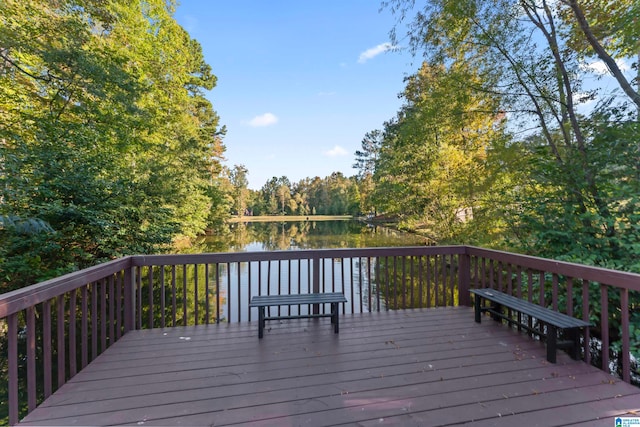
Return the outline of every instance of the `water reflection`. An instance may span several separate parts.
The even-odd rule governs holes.
[[[350,220],[334,221],[268,222],[230,224],[224,232],[201,237],[187,252],[242,252],[288,250],[344,248],[409,246],[426,245],[425,239],[418,236],[383,227],[377,227]],[[205,311],[218,321],[244,321],[257,318],[257,311],[249,312],[248,302],[253,295],[300,293],[315,292],[311,287],[312,265],[306,260],[272,261],[221,264],[200,273],[201,280],[192,281],[191,277],[186,283],[199,283],[193,291],[187,290],[186,295],[200,294],[197,300],[189,303],[206,307]],[[379,289],[376,278],[381,268],[386,271],[386,262],[376,268],[376,260],[367,258],[323,259],[319,269],[321,292],[343,292],[349,301],[343,309],[346,313],[385,309],[387,302],[383,295],[390,293],[385,287],[388,277]],[[280,308],[288,314],[306,313],[307,307]],[[394,302],[388,301],[389,306],[393,306]]]
[[[204,236],[196,241],[197,249],[201,252],[271,251],[277,250],[344,248],[380,247],[426,245],[426,238],[384,227],[372,226],[355,220],[338,220],[336,221],[307,221],[240,223],[229,224],[228,229],[215,235]]]

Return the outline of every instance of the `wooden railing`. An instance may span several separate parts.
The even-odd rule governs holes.
[[[320,292],[343,292],[349,301],[340,308],[344,314],[397,309],[470,305],[469,288],[491,287],[592,322],[596,325],[584,338],[584,361],[596,361],[603,370],[610,372],[613,358],[616,362],[613,370],[627,382],[631,381],[629,309],[640,304],[640,275],[609,270],[466,246],[346,249],[178,255],[132,256],[73,273],[0,296],[0,330],[4,331],[7,361],[9,424],[16,424],[20,416],[30,411],[130,330],[256,320],[257,315],[248,309],[251,295]],[[310,309],[303,307],[281,308],[294,314]]]

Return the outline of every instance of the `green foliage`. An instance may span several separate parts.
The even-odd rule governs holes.
[[[415,217],[410,226],[416,227],[422,215],[426,222],[432,215],[425,201],[439,200],[436,212],[451,212],[452,206],[467,206],[459,185],[469,177],[479,186],[473,191],[473,218],[458,233],[435,233],[441,242],[444,235],[472,241],[484,232],[492,245],[551,258],[638,272],[640,249],[638,222],[640,218],[638,128],[637,106],[640,98],[624,77],[616,73],[616,62],[637,54],[638,2],[557,1],[476,0],[467,3],[454,0],[431,0],[417,7],[411,0],[391,0],[384,3],[408,23],[408,35],[401,34],[415,52],[423,52],[432,71],[409,79],[405,96],[408,101],[388,131],[374,175],[379,175],[374,192],[379,192],[387,210]],[[486,157],[480,163],[460,163],[462,172],[448,180],[438,167],[440,156],[470,128],[482,130],[482,126],[447,126],[447,119],[474,102],[502,117],[504,134],[486,126]],[[603,87],[585,91],[582,84],[589,74],[583,62],[596,57],[606,63],[626,97],[621,97]],[[620,336],[619,295],[610,292],[610,336],[615,340]],[[590,313],[597,323],[600,311],[597,284]],[[467,78],[454,79],[437,70],[438,64],[452,76],[458,69],[467,72]],[[630,315],[638,308],[638,295],[630,296]],[[597,108],[578,108],[587,101],[598,101]],[[426,197],[425,187],[438,189],[435,195]],[[451,224],[441,215],[434,224]],[[417,93],[430,101],[423,108]],[[419,84],[421,79],[430,82],[425,91]],[[631,316],[635,332],[639,318]],[[481,222],[485,220],[494,221],[493,228]],[[632,348],[638,349],[634,331]],[[433,135],[437,130],[439,137],[436,145]]]
[[[486,224],[481,214],[487,207],[485,200],[501,173],[489,175],[488,154],[491,144],[504,138],[495,100],[490,95],[473,93],[470,82],[481,84],[480,78],[471,66],[456,62],[447,67],[443,65],[432,66],[425,63],[417,73],[407,79],[407,86],[403,95],[406,101],[396,119],[386,124],[373,175],[374,188],[371,197],[376,207],[389,215],[401,218],[403,225],[411,229],[420,230],[438,242],[467,240],[465,233],[470,219],[478,212],[475,224]]]
[[[316,176],[314,179],[306,178],[292,185],[287,177],[273,178],[267,182],[255,196],[251,208],[254,215],[307,215],[311,214],[326,215],[358,215],[360,211],[360,191],[356,177],[346,177],[341,173],[336,172],[322,179]]]
[[[215,86],[215,77],[203,59],[201,48],[172,18],[174,3],[157,0],[142,2],[118,1],[103,3],[69,0],[53,3],[41,0],[9,1],[0,3],[0,151],[2,195],[1,215],[40,218],[52,227],[47,234],[31,234],[28,241],[20,242],[14,231],[6,229],[1,234],[7,264],[3,266],[3,290],[31,284],[33,280],[127,254],[163,251],[178,235],[195,236],[214,220],[228,213],[216,209],[223,199],[218,183],[223,146],[217,116],[203,94]],[[59,261],[52,257],[53,247],[60,251]],[[17,267],[21,256],[29,269]]]

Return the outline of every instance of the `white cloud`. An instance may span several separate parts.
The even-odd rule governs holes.
[[[348,153],[343,147],[336,145],[331,149],[327,151],[324,152],[324,155],[330,157],[335,157],[344,156],[348,155]]]
[[[255,117],[247,123],[252,127],[264,127],[276,124],[279,120],[278,117],[271,113],[266,113]]]
[[[588,64],[584,64],[584,68],[585,68],[597,74],[604,75],[609,73],[608,67],[606,65],[603,61],[596,61]],[[623,59],[615,61],[622,72],[626,72],[630,70],[630,65]]]
[[[368,60],[373,58],[378,55],[394,48],[392,44],[388,42],[377,45],[372,48],[370,48],[360,54],[358,61],[358,63],[364,63]]]

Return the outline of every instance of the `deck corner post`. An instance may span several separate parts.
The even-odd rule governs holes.
[[[135,329],[134,323],[135,317],[135,306],[136,308],[135,300],[136,296],[135,275],[135,267],[131,266],[125,270],[125,277],[124,308],[125,312],[124,325],[124,333]]]
[[[470,307],[471,305],[470,292],[470,270],[471,266],[470,259],[470,255],[466,253],[459,254],[458,279],[458,305]]]

